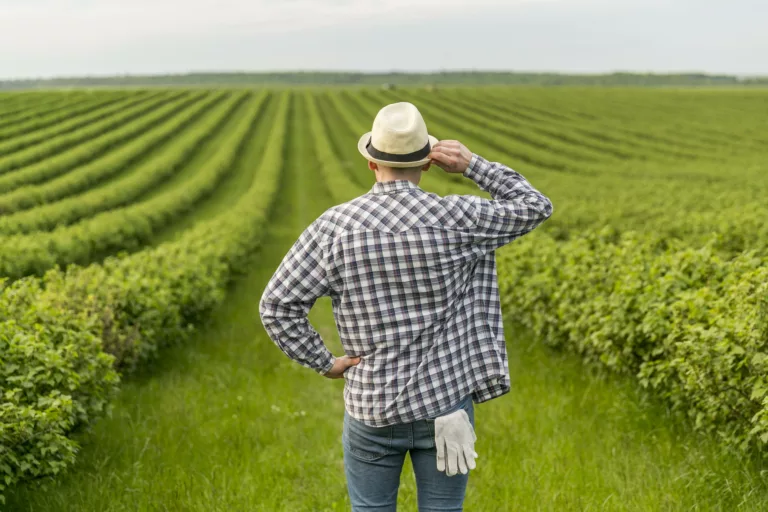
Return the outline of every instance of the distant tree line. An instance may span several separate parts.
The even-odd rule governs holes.
[[[178,86],[251,86],[270,85],[275,86],[326,85],[385,85],[389,86],[428,85],[509,85],[554,86],[745,86],[768,86],[768,77],[740,77],[728,75],[712,75],[700,73],[684,74],[648,74],[621,72],[606,74],[588,74],[578,75],[550,73],[483,72],[479,71],[451,71],[432,73],[400,73],[301,72],[261,73],[234,72],[230,73],[199,73],[156,75],[126,75],[106,77],[67,77],[47,79],[25,79],[0,81],[0,90],[13,90],[46,88]]]

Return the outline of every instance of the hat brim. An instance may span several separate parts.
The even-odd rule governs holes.
[[[421,160],[409,162],[396,162],[378,159],[370,155],[366,147],[371,137],[372,132],[368,132],[361,137],[358,143],[358,150],[367,160],[390,167],[397,168],[414,167],[424,165],[430,162],[429,157]],[[428,135],[431,148],[439,141],[435,136]]]

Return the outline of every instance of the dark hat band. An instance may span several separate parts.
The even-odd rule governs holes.
[[[380,151],[372,145],[372,137],[367,144],[366,149],[371,157],[386,161],[402,163],[415,162],[425,159],[430,153],[432,151],[429,139],[425,147],[417,151],[407,154],[393,154]]]

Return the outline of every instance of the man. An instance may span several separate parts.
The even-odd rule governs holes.
[[[418,109],[408,102],[385,106],[376,116],[372,131],[362,136],[357,146],[377,180],[370,192],[348,202],[328,209],[301,234],[268,283],[260,302],[261,319],[272,340],[293,360],[329,378],[345,378],[345,414],[342,440],[348,489],[354,511],[394,511],[404,457],[409,452],[417,479],[419,511],[462,510],[469,470],[475,468],[474,404],[506,394],[510,388],[494,251],[535,228],[552,214],[552,203],[516,172],[499,163],[490,163],[457,141],[439,141],[430,134]],[[437,196],[418,187],[421,175],[433,164],[450,173],[460,173],[491,194],[493,201],[469,195]],[[330,353],[306,317],[317,298],[331,296],[335,319],[346,355],[336,358]]]

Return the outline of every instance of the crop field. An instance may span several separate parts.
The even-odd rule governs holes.
[[[258,301],[269,278],[302,230],[326,209],[368,192],[376,179],[355,147],[381,106],[407,100],[419,107],[433,136],[461,141],[474,152],[519,171],[554,203],[554,215],[536,231],[496,252],[509,351],[512,392],[477,408],[478,468],[471,473],[465,507],[470,511],[529,510],[755,510],[768,510],[768,113],[768,92],[755,89],[413,88],[153,89],[47,91],[0,94],[0,511],[316,511],[349,509],[342,463],[343,382],[324,379],[288,360],[268,338],[259,321]],[[489,196],[468,179],[432,167],[419,186],[433,193]],[[328,297],[316,303],[309,318],[336,355],[342,353]],[[403,510],[415,510],[416,483],[406,466],[399,498]]]

